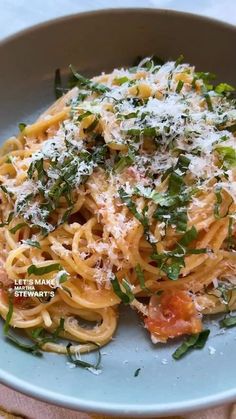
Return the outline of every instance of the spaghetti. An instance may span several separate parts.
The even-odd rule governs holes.
[[[119,303],[123,302],[141,313],[154,342],[165,342],[170,338],[186,334],[196,334],[202,332],[202,314],[224,312],[236,308],[235,246],[236,152],[234,133],[236,117],[234,102],[231,96],[232,87],[224,82],[214,87],[209,83],[210,73],[197,73],[193,67],[178,60],[162,63],[154,58],[145,58],[135,67],[117,70],[89,80],[74,71],[74,88],[62,96],[32,125],[21,124],[20,134],[7,140],[1,150],[0,175],[0,208],[2,221],[0,232],[1,276],[0,313],[10,327],[24,329],[34,341],[44,331],[75,343],[69,348],[71,353],[90,351],[109,342],[117,328]],[[65,353],[69,350],[65,344],[49,338],[41,343],[42,350]],[[31,284],[40,296],[27,296],[16,287],[26,282]]]

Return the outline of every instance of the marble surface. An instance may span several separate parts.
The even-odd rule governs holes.
[[[182,11],[200,14],[220,19],[232,24],[236,24],[236,0],[199,0],[195,1],[191,0],[105,0],[35,0],[31,1],[27,0],[0,0],[0,39],[10,35],[18,31],[47,20],[66,15],[77,13],[81,11],[93,10],[103,8],[130,7],[155,7]]]

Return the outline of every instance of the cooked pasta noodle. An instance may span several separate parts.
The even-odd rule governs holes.
[[[0,208],[2,223],[0,230],[1,273],[0,314],[15,328],[24,329],[29,337],[35,338],[35,330],[45,330],[50,334],[54,334],[63,318],[65,323],[59,334],[63,341],[72,341],[71,352],[87,352],[110,341],[114,335],[118,320],[118,308],[121,302],[128,304],[143,316],[146,328],[150,331],[153,341],[165,342],[170,338],[184,334],[195,334],[202,330],[202,315],[236,309],[236,254],[235,249],[236,169],[236,141],[233,133],[236,119],[234,103],[230,97],[231,87],[223,82],[215,88],[209,86],[208,73],[196,73],[194,67],[179,61],[156,64],[154,59],[146,58],[137,67],[116,70],[89,80],[75,73],[75,87],[60,98],[32,125],[21,126],[22,131],[5,142],[1,150],[0,173]],[[42,350],[67,353],[66,343],[49,340],[41,345]],[[33,287],[34,292],[25,291],[24,285]],[[13,301],[13,312],[10,319],[9,309]]]

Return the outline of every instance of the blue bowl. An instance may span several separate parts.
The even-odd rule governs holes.
[[[143,56],[155,53],[166,58],[175,58],[183,52],[186,62],[195,63],[198,69],[217,73],[220,79],[235,84],[236,57],[234,53],[236,42],[236,32],[235,27],[213,20],[193,15],[162,10],[138,9],[119,10],[107,10],[70,16],[40,25],[9,38],[0,44],[0,77],[1,107],[0,112],[1,130],[0,137],[2,141],[17,130],[18,121],[32,122],[36,116],[54,100],[52,79],[54,71],[58,67],[65,70],[71,62],[83,73],[90,75],[119,66],[129,65],[137,55]],[[234,328],[223,335],[215,321],[208,321],[212,330],[210,339],[203,350],[190,353],[184,358],[175,362],[171,355],[179,342],[173,342],[165,346],[152,344],[146,331],[133,310],[122,308],[118,330],[112,342],[102,349],[102,374],[94,375],[88,371],[77,368],[71,369],[67,364],[66,357],[47,353],[41,359],[22,352],[6,341],[2,335],[0,347],[0,381],[16,390],[45,401],[80,410],[102,412],[121,416],[132,415],[136,417],[173,414],[208,407],[236,399],[236,380],[233,366],[235,361],[236,345]],[[86,358],[90,360],[94,359],[95,354],[89,354]],[[139,367],[141,372],[135,378],[135,372]]]

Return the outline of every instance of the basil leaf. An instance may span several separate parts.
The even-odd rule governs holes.
[[[64,291],[68,293],[71,298],[72,298],[72,294],[70,290],[70,289],[63,285],[61,287]]]
[[[7,222],[0,223],[0,227],[5,227],[3,226],[9,225],[9,224],[12,220],[14,216],[14,211],[13,211],[11,212],[10,212],[6,221]]]
[[[205,345],[210,333],[210,330],[208,329],[207,329],[203,330],[203,331],[199,333],[199,337],[198,337],[197,341],[194,346],[194,349],[202,349]]]
[[[93,122],[86,128],[83,129],[84,133],[89,133],[93,131],[96,127],[98,124],[99,121],[96,117]]]
[[[187,231],[179,241],[178,243],[182,246],[187,247],[191,242],[197,238],[198,234],[198,233],[195,227],[194,226],[189,230]]]
[[[27,125],[28,124],[26,124],[22,122],[18,124],[19,130],[21,132],[23,132],[25,128]]]
[[[227,249],[230,250],[232,248],[233,244],[233,227],[234,219],[232,216],[230,217],[229,218],[228,230],[227,241]]]
[[[184,58],[185,57],[181,54],[177,59],[175,62],[175,68],[180,64],[183,62]]]
[[[11,334],[8,333],[6,336],[6,340],[7,339],[17,347],[23,351],[32,353],[33,355],[42,356],[42,352],[39,350],[38,343],[34,344],[35,345],[26,344],[23,342],[19,341],[16,337]]]
[[[223,161],[224,164],[226,164],[227,168],[234,167],[236,167],[236,150],[232,147],[226,146],[222,146],[224,147],[218,146],[220,147],[216,147],[215,149],[220,156]]]
[[[14,234],[20,229],[25,226],[27,226],[27,223],[23,222],[21,223],[20,223],[15,226],[9,230],[12,234]]]
[[[129,303],[131,303],[134,299],[135,298],[133,293],[132,292],[131,287],[129,283],[126,279],[123,279],[122,282],[123,287],[125,288],[126,294],[127,295],[129,299]]]
[[[230,93],[235,91],[235,88],[233,86],[226,83],[221,83],[217,85],[214,90],[215,90],[216,93],[221,94]]]
[[[234,327],[236,326],[236,316],[229,316],[231,317],[227,317],[220,321],[220,326],[223,327],[229,328]]]
[[[222,194],[221,196],[222,189],[221,187],[217,187],[215,190],[216,203],[214,205],[214,215],[216,219],[220,219],[221,217],[220,212],[220,208],[223,201]]]
[[[147,292],[150,292],[150,290],[146,287],[145,282],[144,274],[142,269],[139,263],[137,266],[136,264],[135,271],[136,275],[139,281],[141,289]]]
[[[99,349],[98,350],[98,359],[95,365],[81,360],[75,359],[74,360],[70,349],[72,345],[71,343],[68,343],[67,348],[66,346],[69,362],[73,363],[74,365],[85,369],[92,368],[97,370],[99,368],[101,361],[101,353]],[[91,343],[95,344],[94,342]],[[100,347],[97,345],[96,345],[96,346]]]
[[[125,155],[127,156],[122,156],[116,164],[115,163],[114,170],[118,173],[120,173],[123,169],[132,165],[133,162],[133,158],[129,155]]]
[[[134,377],[137,377],[139,374],[141,370],[141,368],[140,368],[136,369],[136,370],[134,374]]]
[[[57,339],[59,336],[59,335],[63,330],[64,332],[64,322],[65,322],[64,318],[60,318],[60,321],[58,326],[54,332],[53,333],[53,338]]]
[[[42,327],[38,327],[34,329],[31,332],[31,334],[32,338],[36,340],[37,339],[40,337],[41,337],[41,335],[45,333],[45,329]]]
[[[122,77],[118,78],[116,78],[114,79],[115,83],[119,85],[121,85],[129,81],[129,78],[125,76]]]
[[[120,284],[117,277],[116,276],[112,279],[111,280],[111,284],[114,292],[121,300],[124,304],[129,304],[133,301],[134,297],[131,291],[131,287],[123,282],[122,283],[126,291],[126,293],[122,291]]]
[[[189,350],[194,349],[201,349],[204,347],[210,333],[210,330],[207,329],[197,334],[192,335],[176,349],[172,356],[174,359],[178,360],[184,356]]]
[[[8,298],[8,302],[9,306],[8,312],[6,316],[6,320],[3,328],[4,334],[7,334],[9,330],[10,324],[12,317],[14,308],[13,301],[13,296],[11,293]]]
[[[60,98],[62,96],[63,92],[61,78],[60,70],[59,68],[55,70],[54,83],[54,91],[56,99]]]
[[[23,242],[23,243],[28,245],[32,247],[37,247],[35,248],[41,249],[40,243],[37,241],[29,239],[21,241]]]
[[[88,111],[84,112],[85,113],[79,115],[77,119],[80,123],[84,118],[86,118],[88,116],[93,115],[91,111]]]
[[[54,271],[58,271],[62,269],[62,267],[59,263],[56,263],[45,266],[39,267],[38,267],[35,265],[34,264],[29,266],[27,270],[27,272],[30,276],[32,274],[37,276],[46,274]]]
[[[60,284],[66,282],[68,280],[68,276],[67,273],[64,273],[60,276],[59,281]]]
[[[176,93],[180,93],[184,85],[184,82],[181,80],[179,80],[176,88]]]
[[[171,195],[178,195],[181,191],[184,184],[184,182],[183,178],[179,175],[176,173],[174,172],[170,174],[169,179],[169,186],[168,191],[170,194]]]
[[[143,214],[141,214],[137,211],[135,203],[131,200],[131,198],[122,187],[118,191],[121,201],[128,207],[131,212],[138,220],[142,225],[143,225],[145,234],[148,230],[149,226],[147,217]]]
[[[207,105],[209,111],[213,112],[213,107],[210,95],[207,93],[206,94],[205,92],[204,97],[206,101]]]
[[[77,82],[76,83],[77,86],[79,86],[87,88],[97,93],[105,93],[111,90],[110,89],[110,88],[102,84],[94,82],[89,79],[88,79],[81,75],[76,71],[72,65],[69,65],[69,67],[73,74]]]

